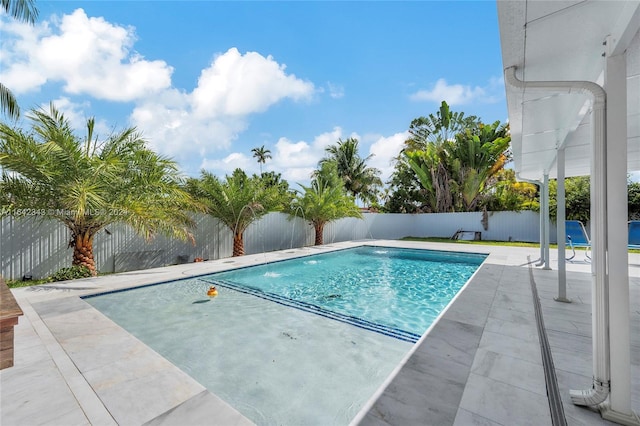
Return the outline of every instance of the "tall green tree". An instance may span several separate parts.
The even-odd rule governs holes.
[[[438,145],[446,141],[453,141],[456,135],[468,129],[475,128],[479,121],[476,116],[471,116],[465,117],[465,113],[451,111],[448,104],[443,100],[439,109],[436,113],[416,118],[410,123],[409,132],[411,136],[405,143],[404,151],[421,150],[426,149],[427,145],[431,143]]]
[[[396,159],[396,169],[392,178],[392,183],[399,182],[410,187],[395,186],[396,191],[401,190],[408,196],[420,195],[423,203],[419,210],[431,212],[473,211],[478,209],[482,199],[497,181],[495,176],[509,160],[509,148],[510,139],[508,127],[497,122],[488,125],[481,122],[474,116],[466,117],[461,113],[451,111],[446,102],[442,102],[439,112],[413,120],[409,130],[411,137],[406,141],[400,156]],[[416,204],[415,200],[404,201],[404,205]],[[414,185],[419,181],[420,191],[416,191]],[[409,179],[407,175],[412,172],[416,179]]]
[[[28,117],[32,124],[30,132],[0,123],[0,165],[3,169],[0,185],[0,205],[7,214],[28,215],[62,222],[70,231],[69,247],[73,248],[73,265],[86,266],[94,276],[97,272],[93,252],[93,237],[108,225],[118,222],[127,223],[148,240],[160,233],[194,241],[190,229],[195,225],[188,210],[198,210],[199,206],[182,187],[182,179],[175,162],[161,156],[147,148],[141,135],[132,127],[113,134],[101,141],[94,134],[94,118],[87,119],[85,138],[76,136],[69,122],[52,104],[49,111],[35,109]]]
[[[395,168],[388,183],[388,194],[384,206],[384,211],[391,213],[417,213],[431,211],[428,199],[429,193],[421,184],[416,174],[406,161],[396,161]]]
[[[570,177],[565,179],[565,198],[566,218],[570,220],[579,220],[585,223],[590,220],[590,176],[580,176],[578,177]],[[634,182],[629,180],[627,185],[628,203],[628,220],[640,220],[640,182]],[[554,179],[549,182],[549,196],[550,216],[555,220],[557,212],[557,180]]]
[[[271,171],[267,172],[263,172],[260,176],[253,174],[252,178],[261,180],[263,185],[266,187],[275,187],[279,193],[285,207],[289,205],[295,194],[293,190],[291,190],[288,181],[283,179],[281,174]]]
[[[565,179],[565,211],[566,219],[571,220],[578,220],[586,223],[590,218],[590,176],[579,176],[577,177],[570,177]],[[550,217],[555,220],[557,216],[557,179],[549,180],[549,203]]]
[[[629,181],[628,186],[628,214],[629,220],[640,220],[640,182],[633,182]]]
[[[479,121],[476,116],[465,117],[465,113],[452,111],[444,100],[436,113],[414,119],[410,124],[409,131],[410,137],[406,140],[402,150],[397,158],[394,172],[391,178],[394,193],[391,198],[396,205],[402,205],[404,210],[413,205],[418,211],[431,212],[446,212],[455,210],[454,195],[451,190],[451,178],[447,170],[448,158],[451,144],[455,141],[455,135],[467,129],[473,129],[477,127]]]
[[[363,158],[359,155],[358,149],[359,141],[355,138],[349,138],[345,140],[339,139],[335,145],[328,146],[325,150],[327,156],[320,161],[320,166],[325,163],[330,162],[335,163],[338,175],[342,178],[346,191],[357,199],[369,204],[377,202],[379,191],[382,186],[382,182],[380,178],[380,170],[367,166],[367,162],[373,157],[373,154]]]
[[[227,226],[233,234],[233,249],[232,256],[244,256],[244,233],[250,224],[272,211],[277,211],[283,209],[283,195],[277,185],[266,185],[262,179],[256,176],[250,178],[240,169],[236,169],[231,175],[222,180],[211,173],[203,170],[199,179],[188,179],[187,186],[190,192],[205,205],[208,214],[218,219]]]
[[[404,151],[405,160],[411,169],[415,174],[424,192],[428,208],[427,212],[433,212],[437,213],[454,211],[454,195],[450,187],[451,182],[447,168],[446,157],[447,151],[444,145],[451,143],[447,141],[439,144],[431,143],[427,144],[424,150],[410,150]]]
[[[267,150],[263,144],[261,147],[254,148],[251,150],[253,154],[253,157],[256,158],[258,163],[259,163],[260,169],[260,173],[262,176],[262,165],[265,164],[267,159],[272,159],[271,152],[268,148]]]
[[[448,167],[454,184],[453,193],[459,195],[456,210],[474,211],[480,199],[497,181],[495,177],[498,172],[503,169],[509,158],[509,151],[510,137],[507,126],[497,121],[489,125],[479,123],[476,128],[468,129],[457,134],[454,143],[448,144],[450,151],[448,155],[449,163]]]
[[[300,185],[303,191],[298,191],[290,207],[290,214],[301,217],[307,221],[315,228],[315,245],[323,245],[323,231],[326,224],[333,221],[346,217],[362,218],[362,215],[353,198],[345,190],[343,181],[338,174],[336,165],[331,162],[325,162],[314,176],[309,186]]]
[[[514,170],[505,168],[499,171],[495,176],[495,183],[491,191],[482,201],[482,207],[490,211],[506,211],[539,210],[538,187],[530,183],[517,181]]]
[[[0,0],[0,6],[3,11],[15,19],[24,22],[28,23],[33,25],[36,21],[38,16],[38,11],[34,0]],[[18,119],[20,115],[20,109],[17,101],[10,89],[0,82],[0,109],[4,115],[11,119]]]

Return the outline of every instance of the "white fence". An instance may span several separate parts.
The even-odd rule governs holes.
[[[482,232],[482,239],[486,240],[539,242],[539,214],[531,211],[489,213],[488,229],[483,229],[481,212],[430,214],[364,214],[364,220],[347,218],[326,225],[324,233],[325,243],[349,240],[372,239],[398,239],[406,236],[425,237],[450,237],[458,230]],[[129,227],[120,224],[107,227],[108,232],[100,231],[94,239],[94,256],[99,272],[117,272],[192,261],[196,257],[207,259],[217,259],[231,256],[233,239],[230,231],[219,221],[207,216],[198,216],[195,234],[196,245],[160,236],[147,243]],[[29,274],[36,279],[49,275],[61,268],[71,265],[72,251],[68,245],[70,237],[69,231],[59,222],[39,221],[29,218],[4,217],[1,221],[0,234],[0,274],[6,279],[17,279]],[[245,232],[245,252],[249,254],[312,245],[314,241],[314,229],[300,218],[290,219],[282,213],[271,213],[251,225]],[[550,241],[555,242],[555,230],[552,225]]]

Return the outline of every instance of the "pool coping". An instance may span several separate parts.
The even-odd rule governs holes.
[[[499,315],[515,315],[520,322],[527,320],[528,310],[519,297],[530,297],[529,281],[518,274],[527,274],[528,270],[520,264],[527,254],[535,255],[536,249],[497,248],[435,243],[420,243],[391,240],[369,240],[337,243],[319,247],[309,247],[206,262],[118,274],[108,276],[12,290],[25,314],[21,321],[22,331],[17,333],[17,350],[27,351],[42,347],[46,349],[41,365],[34,367],[32,359],[17,359],[16,366],[0,372],[3,386],[28,387],[29,383],[21,383],[17,375],[52,364],[59,376],[53,380],[66,383],[68,411],[87,424],[196,424],[215,419],[220,424],[251,424],[251,422],[177,368],[77,297],[108,291],[207,274],[235,268],[362,245],[416,248],[489,254],[484,263],[431,329],[423,336],[351,424],[398,424],[399,419],[416,420],[426,400],[431,402],[430,417],[443,419],[445,424],[465,424],[479,420],[499,424],[499,418],[474,407],[484,404],[490,407],[496,398],[482,395],[486,380],[508,401],[520,396],[525,390],[527,397],[535,396],[537,409],[546,399],[538,398],[540,383],[516,384],[515,389],[504,386],[509,383],[494,370],[506,360],[499,349],[500,342],[482,342],[488,338],[513,338],[509,334],[525,335],[527,353],[520,351],[509,359],[511,366],[522,364],[529,375],[536,375],[539,346],[530,332],[520,327],[510,331],[509,321],[490,316],[489,312],[506,297],[505,303],[515,304],[519,309],[507,309]],[[14,405],[22,402],[2,391],[3,424],[20,424],[21,414],[29,415],[28,410],[41,410],[36,400],[19,407],[25,413],[16,413]],[[119,360],[94,358],[104,349],[105,332],[119,343],[118,349],[124,358]],[[148,394],[141,410],[132,406],[132,395]],[[434,363],[438,356],[456,367],[453,371]],[[59,423],[68,417],[54,416],[42,424]],[[538,415],[533,417],[537,424],[547,423]],[[441,386],[447,382],[455,392],[451,393]],[[435,380],[436,386],[429,387],[426,379]],[[123,351],[122,341],[134,352]],[[174,390],[170,396],[164,391],[171,385]]]
[[[496,353],[482,347],[481,342],[501,285],[501,279],[506,267],[490,254],[473,276],[440,315],[386,381],[352,421],[350,425],[371,425],[422,424],[429,418],[429,424],[445,425],[493,422],[499,419],[479,415],[476,408],[464,412],[463,399],[465,391],[479,369],[477,358]],[[544,382],[538,382],[525,390],[530,401],[529,409],[515,412],[507,422],[498,424],[528,424],[531,415],[538,412],[535,424],[550,424],[550,417],[546,415],[547,402]],[[525,308],[517,313],[522,321],[518,333],[528,336],[528,343],[537,341],[534,313]],[[526,369],[543,378],[542,362],[537,345],[530,345],[526,361],[514,358],[511,363],[526,363]],[[517,280],[513,283],[519,294],[525,293],[529,284],[528,280]],[[523,390],[517,383],[506,383],[502,381],[501,385]],[[413,402],[407,407],[407,401]]]

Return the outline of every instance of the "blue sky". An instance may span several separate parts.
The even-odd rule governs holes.
[[[88,117],[96,117],[101,135],[130,126],[137,126],[154,149],[176,160],[186,175],[197,176],[202,167],[221,176],[240,166],[251,174],[260,171],[250,149],[263,145],[273,154],[263,169],[277,171],[295,187],[296,182],[307,182],[327,146],[350,136],[360,139],[361,155],[375,154],[369,164],[381,169],[385,180],[392,171],[391,159],[397,155],[412,119],[435,112],[443,99],[456,111],[479,116],[484,122],[507,121],[496,7],[495,1],[346,2],[338,1],[313,2],[131,1],[37,1],[40,16],[35,28],[3,18],[0,36],[0,81],[12,89],[24,111],[53,101],[80,130]]]

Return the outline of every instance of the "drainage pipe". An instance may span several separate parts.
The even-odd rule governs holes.
[[[593,257],[592,266],[593,352],[593,384],[591,390],[570,390],[572,402],[577,405],[595,406],[606,401],[610,388],[608,290],[607,263],[607,218],[606,133],[606,93],[600,85],[589,81],[521,81],[516,76],[516,67],[505,68],[505,82],[516,89],[573,94],[588,94],[592,99],[592,130],[593,136],[591,162],[591,235]]]

